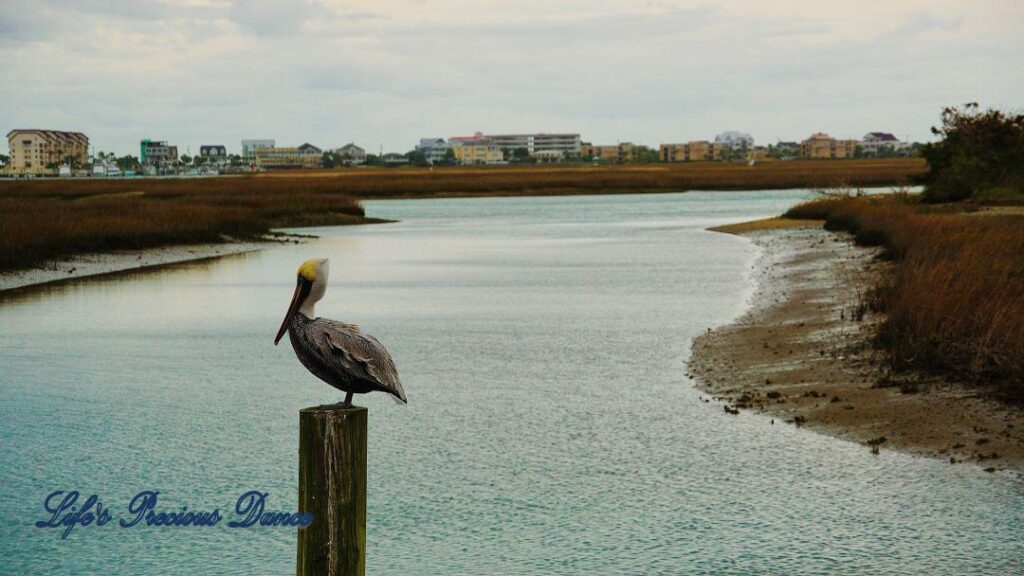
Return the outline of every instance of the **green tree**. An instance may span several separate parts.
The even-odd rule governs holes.
[[[116,159],[116,164],[119,170],[126,172],[137,172],[141,167],[139,162],[136,157],[130,155],[126,155]]]
[[[956,201],[974,197],[983,191],[1008,190],[1016,194],[1024,193],[1024,114],[1013,114],[994,109],[980,110],[977,103],[970,103],[960,107],[946,107],[942,113],[942,126],[932,128],[932,133],[943,138],[938,142],[924,145],[920,151],[930,166],[924,178],[926,186],[923,196],[924,200],[933,202]]]
[[[421,150],[417,150],[413,150],[406,153],[405,156],[409,161],[411,165],[412,164],[416,166],[427,166],[428,164],[425,153]]]
[[[636,147],[636,161],[640,163],[656,163],[660,161],[660,159],[658,151],[647,146],[641,146]]]
[[[519,147],[505,152],[505,159],[511,163],[531,163],[536,161],[536,158],[531,157],[527,148]]]

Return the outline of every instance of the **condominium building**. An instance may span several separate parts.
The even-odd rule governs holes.
[[[487,139],[478,138],[459,140],[453,138],[452,149],[456,160],[459,164],[468,165],[484,165],[499,164],[504,161],[504,155],[501,149],[493,142]]]
[[[854,140],[837,140],[824,133],[815,133],[800,143],[800,154],[802,158],[809,159],[823,159],[852,158],[860,141]]]
[[[659,160],[664,162],[722,161],[728,160],[733,146],[729,143],[702,141],[691,141],[687,143],[673,144],[661,144],[659,148]]]
[[[278,170],[312,168],[319,168],[322,164],[322,149],[307,143],[297,147],[256,147],[255,152],[255,162],[257,170]]]
[[[473,136],[458,136],[450,138],[449,142],[454,146],[458,142],[464,142],[483,139],[490,141],[496,145],[504,152],[511,152],[518,149],[525,149],[531,157],[538,153],[545,152],[545,156],[550,157],[552,152],[559,152],[565,155],[580,155],[581,145],[580,135],[576,133],[556,133],[510,134],[485,134],[477,131]]]
[[[509,152],[518,149],[525,149],[531,157],[543,152],[550,157],[552,153],[561,153],[565,155],[579,155],[581,146],[580,135],[575,133],[558,133],[554,134],[540,133],[533,134],[489,134],[484,135],[504,151]]]
[[[255,159],[257,150],[261,148],[275,148],[275,139],[246,139],[241,141],[242,154],[242,158],[250,161]]]
[[[425,160],[430,164],[434,164],[442,162],[447,158],[448,150],[453,147],[442,138],[421,138],[419,142],[416,146],[416,149],[424,154]]]
[[[16,174],[57,174],[59,165],[85,165],[88,161],[88,152],[89,140],[83,133],[62,131],[30,129],[17,129],[8,132],[9,156],[8,172]]]
[[[161,167],[174,166],[178,161],[178,153],[177,146],[168,144],[167,141],[157,141],[149,139],[144,139],[140,141],[140,163],[144,166]]]
[[[637,159],[638,146],[630,142],[625,142],[614,145],[593,145],[581,146],[581,150],[590,153],[589,157],[602,162],[615,162],[619,163],[632,162]]]

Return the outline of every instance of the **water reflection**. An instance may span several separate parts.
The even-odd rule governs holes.
[[[40,557],[55,574],[110,573],[129,561],[133,573],[286,573],[294,570],[295,535],[286,531],[80,530],[64,541],[31,527],[47,491],[71,487],[101,493],[116,508],[141,489],[160,489],[169,505],[226,506],[248,489],[268,490],[277,509],[296,501],[297,411],[303,406],[339,400],[338,393],[307,374],[287,349],[271,343],[294,286],[295,266],[308,257],[332,258],[332,285],[317,312],[361,325],[387,344],[403,376],[411,405],[401,409],[382,396],[364,398],[371,411],[368,533],[370,574],[609,573],[1014,573],[1022,569],[1024,499],[1018,479],[894,453],[873,457],[862,447],[744,414],[734,418],[701,401],[682,370],[693,336],[740,313],[751,288],[747,274],[757,254],[745,239],[704,231],[707,226],[777,214],[809,192],[785,192],[367,202],[368,214],[402,220],[383,226],[317,229],[319,240],[221,260],[54,286],[0,304],[0,462],[2,466],[0,540],[9,573],[36,573]]]

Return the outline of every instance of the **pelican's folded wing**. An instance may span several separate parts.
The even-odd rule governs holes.
[[[383,345],[374,337],[361,332],[358,326],[321,318],[317,321],[324,323],[324,329],[318,332],[323,335],[323,341],[319,343],[325,352],[337,358],[350,373],[360,378],[376,384],[379,390],[389,393],[399,402],[405,404],[407,400],[396,368],[390,355]]]

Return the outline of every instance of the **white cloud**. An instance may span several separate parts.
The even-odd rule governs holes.
[[[217,142],[237,149],[240,138],[271,136],[283,143],[335,146],[354,140],[374,149],[407,150],[420,136],[461,134],[478,130],[575,130],[594,142],[633,140],[650,144],[708,137],[729,128],[750,131],[760,141],[801,138],[815,129],[850,138],[875,129],[925,139],[942,106],[970,100],[1020,108],[1024,77],[1017,59],[1024,50],[1024,5],[1008,1],[979,2],[869,1],[850,6],[813,0],[779,3],[740,1],[712,5],[700,2],[619,0],[487,2],[456,0],[345,0],[253,1],[182,0],[158,2],[38,0],[0,16],[0,74],[11,89],[0,91],[0,129],[33,126],[83,130],[98,148],[133,152],[140,137],[166,138],[184,147]]]

